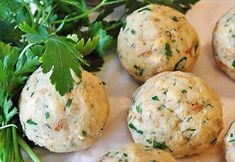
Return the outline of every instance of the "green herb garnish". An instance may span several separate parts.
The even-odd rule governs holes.
[[[235,142],[235,138],[232,137],[234,136],[232,132],[229,136],[229,142]]]
[[[147,141],[150,145],[151,144],[154,142],[150,139],[146,139],[146,143]]]
[[[86,131],[82,131],[82,134],[84,137],[87,136],[87,132]]]
[[[137,133],[142,134],[143,134],[143,131],[139,130],[131,123],[127,125],[129,126],[128,127],[136,131]]]
[[[109,156],[111,153],[112,152],[108,152],[103,156]]]
[[[157,149],[163,149],[163,150],[168,148],[165,143],[166,142],[161,142],[153,141],[153,148],[157,148],[155,149],[159,148]]]
[[[213,139],[210,143],[210,144],[215,145],[217,141],[217,138]]]
[[[191,131],[196,131],[196,129],[189,128],[185,130],[182,132]]]
[[[134,67],[136,70],[135,74],[139,76],[143,76],[144,69],[139,66],[135,65],[134,66]]]
[[[48,128],[51,129],[51,127],[47,124],[44,125]]]
[[[188,90],[184,89],[180,91],[184,94],[188,92],[186,91]]]
[[[235,68],[235,60],[233,60],[232,66]]]
[[[134,42],[131,46],[132,48],[136,48],[136,44]]]
[[[49,112],[46,112],[45,114],[45,118],[48,119],[50,116]]]
[[[29,119],[26,121],[27,124],[36,125],[38,124],[31,119]]]
[[[69,108],[70,108],[72,101],[72,99],[68,99],[66,103],[66,107]]]
[[[137,32],[133,29],[132,28],[131,32],[134,36],[136,33]]]
[[[172,16],[171,18],[172,20],[177,22],[178,21],[179,21],[177,17],[176,16]]]
[[[33,96],[35,92],[32,92],[30,96],[31,98]]]
[[[140,115],[142,112],[142,110],[141,105],[137,105],[139,106],[136,106],[136,110]]]
[[[126,21],[124,21],[122,25],[123,32],[125,30],[126,26]]]
[[[188,119],[187,117],[187,122],[189,122],[192,118],[193,117],[189,117]]]
[[[167,95],[168,89],[165,89],[163,92],[164,95]]]
[[[163,104],[159,106],[158,109],[160,111],[164,109],[165,108],[167,107]]]
[[[156,100],[159,101],[159,98],[157,96],[154,96],[153,95],[152,100]]]
[[[164,50],[165,48],[165,54],[168,60],[171,56],[172,58],[172,53],[171,48],[169,43],[166,43],[165,46]]]

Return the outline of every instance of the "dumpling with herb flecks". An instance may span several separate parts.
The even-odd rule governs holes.
[[[132,77],[137,80],[144,81],[155,75],[165,71],[191,71],[195,64],[199,53],[200,44],[198,35],[182,13],[176,10],[166,6],[162,6],[155,4],[151,4],[139,9],[138,9],[128,16],[127,15],[126,23],[119,33],[118,40],[117,50],[121,64]]]
[[[225,149],[225,153],[227,162],[235,162],[235,121],[234,121],[229,128],[226,134],[224,139]]]
[[[123,148],[118,149],[107,152],[104,156],[100,158],[97,162],[176,162],[176,160],[168,153],[162,150],[158,149],[156,149],[146,146],[140,144],[132,143]]]
[[[178,72],[164,72],[153,77],[146,81],[141,87],[137,89],[132,98],[132,103],[129,110],[128,117],[128,127],[135,142],[150,146],[156,148],[162,149],[171,153],[176,158],[180,158],[186,156],[200,153],[210,148],[215,144],[220,133],[223,127],[222,114],[222,104],[220,98],[212,88],[202,79],[191,73],[176,71]]]
[[[82,71],[82,79],[81,79],[74,75],[74,84],[72,89],[66,95],[62,96],[56,91],[55,86],[51,84],[50,77],[51,72],[44,75],[41,68],[39,68],[30,76],[21,94],[19,105],[19,111],[20,121],[24,132],[28,138],[36,144],[44,147],[53,152],[69,152],[82,150],[88,148],[96,142],[101,135],[107,119],[109,111],[109,103],[101,80],[89,72]]]

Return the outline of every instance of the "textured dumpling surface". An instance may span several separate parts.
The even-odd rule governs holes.
[[[159,149],[155,149],[150,147],[139,144],[132,143],[125,147],[120,149],[113,150],[107,153],[101,158],[96,162],[176,162],[176,160],[168,153],[164,151]]]
[[[176,70],[185,71],[189,71],[193,68],[199,53],[199,39],[197,34],[189,23],[181,13],[171,8],[152,4],[144,7],[137,10],[127,17],[125,26],[120,31],[118,38],[118,50],[120,61],[123,66],[131,76],[138,80],[144,81],[158,73],[165,71],[171,71]]]
[[[228,12],[218,21],[213,34],[213,46],[215,58],[217,65],[233,79],[235,79],[235,7]]]
[[[226,158],[227,162],[235,162],[235,120],[231,125],[226,135],[224,140],[225,146],[225,150]]]
[[[217,138],[221,131],[223,123],[222,120],[222,105],[220,99],[212,88],[207,85],[206,82],[195,75],[190,73],[182,72],[176,71],[178,72],[164,72],[153,77],[148,80],[139,88],[136,91],[132,97],[132,104],[129,110],[128,117],[128,126],[133,138],[135,142],[161,149],[171,152],[176,158],[178,158],[202,152],[208,149],[216,143]]]
[[[19,105],[19,114],[22,127],[27,137],[37,145],[45,147],[51,151],[56,152],[71,152],[85,149],[94,144],[101,135],[109,112],[109,104],[102,82],[94,75],[85,71],[82,71],[82,80],[75,76],[74,77],[75,81],[73,89],[62,97],[51,83],[49,78],[51,73],[43,74],[41,68],[38,68],[29,78],[21,94]]]

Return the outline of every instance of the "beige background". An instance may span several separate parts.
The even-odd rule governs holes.
[[[36,148],[36,150],[45,162],[92,162],[110,149],[121,147],[132,141],[131,137],[128,131],[126,122],[127,110],[130,104],[130,98],[135,89],[140,85],[128,76],[121,66],[115,53],[111,53],[107,55],[105,64],[101,72],[97,74],[106,84],[106,87],[110,103],[110,113],[107,124],[104,130],[104,134],[95,145],[86,151],[67,154],[55,154],[43,149]],[[211,44],[211,40],[212,32],[216,22],[226,11],[235,6],[235,0],[202,0],[194,6],[186,15],[188,19],[195,28],[199,35],[201,40],[201,47],[199,59],[193,71],[196,74],[207,81],[216,91],[221,97],[224,105],[223,109],[224,121],[224,130],[221,136],[222,136],[229,125],[235,118],[235,82],[230,79],[217,68],[213,59]],[[185,159],[179,160],[179,162],[221,162],[225,161],[224,158],[223,149],[220,138],[218,143],[211,149],[199,155],[189,157]]]

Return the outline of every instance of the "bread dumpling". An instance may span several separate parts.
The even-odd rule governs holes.
[[[139,144],[132,143],[127,146],[126,147],[114,150],[111,151],[106,153],[103,157],[96,161],[99,162],[176,162],[176,160],[168,153],[159,149],[155,149],[150,147]]]
[[[199,54],[200,45],[198,35],[190,24],[186,19],[184,15],[176,10],[169,7],[157,5],[158,4],[151,4],[135,11],[127,17],[126,22],[123,28],[121,28],[118,38],[118,47],[117,49],[120,61],[122,65],[130,75],[137,80],[141,81],[145,81],[149,78],[159,73],[166,71],[191,71],[194,66]]]
[[[53,152],[70,152],[83,150],[93,145],[101,135],[107,119],[109,111],[109,104],[102,81],[92,74],[82,70],[82,81],[76,76],[74,76],[74,84],[73,89],[62,97],[51,83],[49,78],[52,73],[43,74],[41,67],[31,75],[22,91],[19,103],[19,111],[20,121],[24,132],[28,138],[36,144],[44,147]]]
[[[229,11],[218,21],[213,33],[213,45],[215,60],[220,69],[222,70],[233,79],[235,80],[235,7]]]
[[[137,89],[132,98],[132,103],[129,110],[128,117],[128,127],[135,142],[150,146],[156,148],[162,149],[171,153],[175,158],[179,158],[200,153],[210,148],[215,144],[220,133],[223,127],[222,116],[222,104],[220,98],[210,86],[202,79],[191,73],[182,72],[176,71],[178,72],[164,72],[153,77],[146,81],[141,87]]]
[[[235,120],[231,125],[224,139],[225,149],[225,153],[227,162],[235,162]]]

